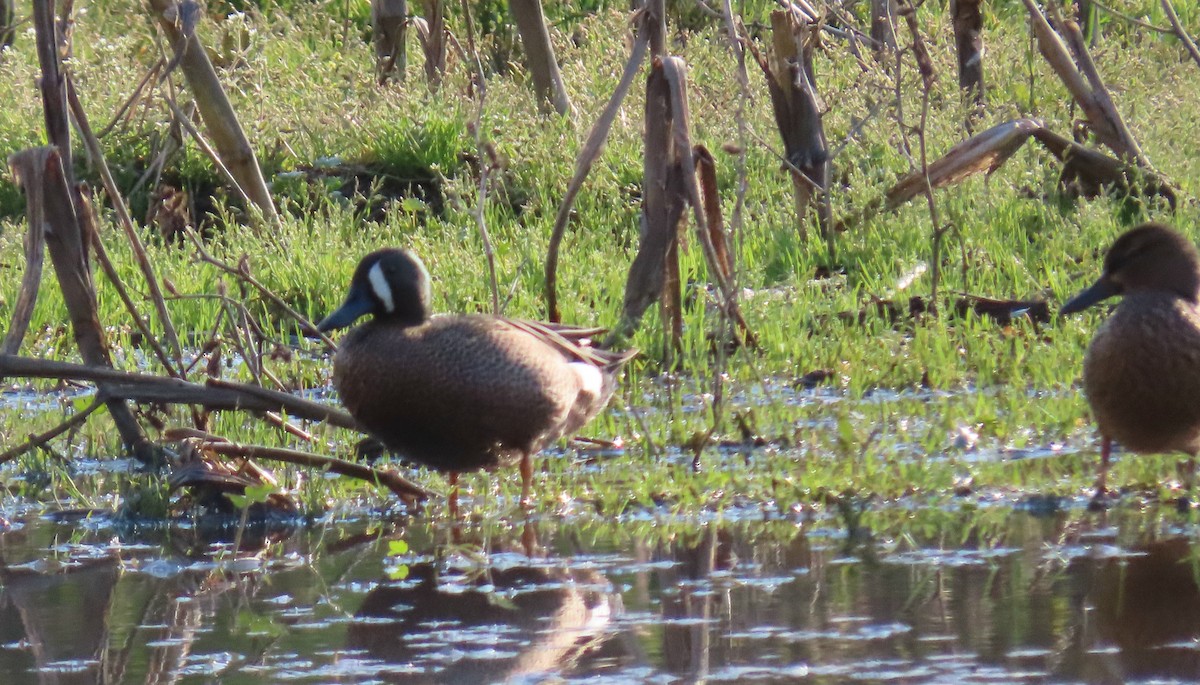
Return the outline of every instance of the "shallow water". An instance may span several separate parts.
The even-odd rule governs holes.
[[[450,525],[371,516],[309,526],[287,521],[248,529],[234,553],[232,521],[145,528],[117,523],[98,512],[13,512],[0,529],[0,683],[187,682],[724,682],[936,682],[955,683],[1179,681],[1200,678],[1200,527],[1162,508],[1091,514],[1074,505],[1046,510],[1003,502],[984,508],[951,502],[935,506],[867,511],[852,531],[835,518],[764,520],[760,513],[684,520],[647,513],[618,521],[586,519]]]

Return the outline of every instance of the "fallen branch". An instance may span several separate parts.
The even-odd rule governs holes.
[[[282,392],[230,381],[211,381],[206,385],[152,375],[131,373],[113,369],[12,355],[0,354],[0,378],[15,377],[65,379],[100,383],[99,395],[105,400],[122,399],[145,403],[191,404],[217,410],[282,411],[295,418],[319,421],[354,430],[360,430],[356,420],[343,410]]]
[[[169,440],[194,440],[200,449],[225,456],[274,460],[322,470],[384,486],[399,498],[410,504],[430,499],[432,492],[404,478],[396,471],[376,468],[335,458],[311,454],[289,449],[237,444],[207,432],[183,428],[165,430],[164,437]]]

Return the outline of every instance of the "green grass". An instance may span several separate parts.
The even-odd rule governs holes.
[[[688,61],[693,138],[716,154],[725,217],[734,209],[738,158],[720,150],[725,143],[745,147],[748,188],[743,222],[735,234],[743,309],[762,346],[718,361],[707,337],[719,325],[701,290],[687,309],[680,372],[666,373],[661,328],[653,308],[632,343],[645,352],[628,371],[614,409],[589,426],[588,435],[626,440],[626,454],[582,468],[573,452],[543,458],[538,490],[541,509],[592,509],[609,514],[656,505],[683,512],[757,504],[771,507],[824,506],[829,492],[888,498],[947,495],[964,482],[982,492],[1079,494],[1091,484],[1096,444],[1077,381],[1085,346],[1103,311],[1041,326],[948,316],[894,324],[881,318],[843,324],[836,315],[861,310],[874,297],[905,299],[930,292],[930,218],[922,201],[868,219],[838,237],[837,273],[816,278],[831,264],[818,239],[798,237],[762,74],[749,64],[753,102],[744,110],[750,138],[738,135],[736,67],[716,26],[700,21],[671,36],[671,47]],[[359,256],[383,244],[405,245],[421,253],[433,276],[437,311],[485,311],[491,306],[486,265],[474,215],[479,187],[467,64],[455,60],[440,91],[425,88],[415,42],[404,84],[374,86],[371,49],[340,1],[327,0],[226,16],[210,11],[200,29],[206,43],[215,45],[223,79],[284,209],[281,229],[264,233],[233,222],[215,227],[209,250],[232,263],[246,256],[254,275],[314,320],[337,305]],[[1054,189],[1059,167],[1050,155],[1031,143],[989,179],[974,179],[937,193],[940,213],[958,228],[945,249],[943,290],[1006,298],[1047,298],[1054,304],[1095,277],[1106,244],[1132,222],[1159,218],[1197,237],[1195,196],[1200,144],[1189,133],[1199,110],[1200,74],[1176,42],[1105,19],[1094,57],[1132,131],[1158,170],[1181,186],[1181,206],[1173,216],[1157,204],[1131,209],[1119,198],[1060,202]],[[576,114],[573,119],[539,116],[523,71],[489,75],[481,129],[504,163],[489,191],[486,217],[508,316],[544,317],[542,266],[554,217],[589,127],[612,91],[627,54],[625,13],[610,7],[588,16],[555,15],[554,39]],[[626,271],[636,251],[642,166],[642,80],[638,82],[579,198],[563,247],[558,286],[565,322],[612,325],[619,317]],[[825,130],[836,149],[834,213],[845,218],[881,195],[909,166],[891,109],[870,118],[853,141],[844,139],[892,91],[888,75],[873,64],[864,72],[843,43],[830,38],[816,60],[817,84],[829,106]],[[1035,116],[1065,135],[1078,113],[1039,55],[1031,56],[1020,3],[1000,3],[987,9],[985,70],[989,107],[980,128],[1019,116]],[[111,8],[90,6],[78,17],[73,71],[95,128],[104,126],[157,56],[148,23],[127,28],[141,5],[119,2]],[[0,60],[0,154],[42,141],[32,36],[24,34]],[[947,10],[929,2],[919,13],[938,71],[928,128],[930,153],[937,156],[965,136]],[[169,133],[163,105],[152,99],[103,142],[122,189],[145,205],[146,189],[133,187]],[[436,201],[395,201],[380,222],[367,220],[363,202],[341,196],[337,179],[311,182],[295,172],[337,163],[436,189]],[[0,321],[8,321],[22,272],[23,201],[5,176],[0,188]],[[195,259],[191,249],[147,237],[156,269],[183,294],[241,293],[237,284]],[[49,268],[25,354],[75,359],[61,299]],[[213,429],[236,440],[349,454],[354,435],[314,426],[322,446],[307,446],[241,414],[218,416]],[[130,346],[131,323],[111,285],[99,277],[100,312],[123,369],[144,368],[146,356]],[[1157,494],[1174,475],[1172,457],[1120,459],[1111,482]],[[327,385],[330,366],[313,345],[300,343],[310,353],[269,363],[275,374],[298,388]],[[166,176],[197,192],[221,185],[205,158],[189,140],[168,165]],[[188,299],[169,305],[185,340],[204,341],[219,312],[216,301]],[[475,474],[463,482],[483,513],[516,494],[516,475]],[[108,210],[101,231],[123,277],[149,311],[138,269]],[[105,457],[118,452],[109,422],[101,415],[60,451]],[[7,445],[61,420],[62,410],[26,416],[17,410],[0,412],[0,433]],[[704,449],[697,474],[687,445],[714,428],[714,441],[742,442],[737,416],[768,446]],[[305,503],[369,496],[361,486],[315,478],[303,485]],[[77,497],[58,461],[32,455],[6,474],[52,472],[54,496]],[[280,341],[289,342],[295,326],[253,292],[245,302]],[[705,283],[704,262],[691,239],[682,261],[686,281]],[[904,112],[912,125],[919,109],[917,75],[906,63]],[[814,390],[796,390],[796,379],[815,369],[833,370],[832,381]],[[1156,2],[1129,0],[1122,8],[1161,24]],[[1013,455],[1064,445],[1061,457],[1017,459]],[[89,498],[113,491],[111,480],[102,478]],[[765,8],[746,2],[748,17],[761,19]],[[1184,20],[1200,32],[1199,17],[1180,8]],[[421,481],[441,489],[440,476],[418,474]],[[712,399],[719,368],[724,402]],[[965,430],[979,435],[973,446],[958,437]],[[170,426],[186,421],[179,412],[165,417]],[[225,373],[245,380],[244,367]]]

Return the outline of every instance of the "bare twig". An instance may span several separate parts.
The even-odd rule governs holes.
[[[182,371],[182,347],[164,299],[152,264],[129,214],[128,209],[111,173],[97,137],[93,134],[85,111],[76,93],[72,78],[66,80],[67,98],[84,144],[96,165],[106,192],[133,252],[135,259],[142,273],[165,336],[178,364],[178,369]],[[171,366],[164,361],[165,368],[170,370]]]
[[[1097,8],[1102,10],[1111,15],[1121,19],[1129,23],[1157,32],[1168,35],[1175,34],[1175,31],[1146,22],[1133,16],[1119,11],[1097,0],[1091,0],[1091,4]]]
[[[1185,46],[1193,60],[1200,67],[1200,50],[1184,28],[1170,1],[1171,0],[1161,0],[1161,5],[1169,20],[1174,30],[1175,34]]]
[[[225,272],[250,285],[282,309],[305,329],[305,333],[309,335],[317,335],[331,352],[337,350],[337,345],[325,334],[317,330],[317,326],[293,308],[281,298],[251,275],[248,264],[244,261],[236,268],[210,254],[204,246],[203,242],[193,229],[188,228],[188,234],[193,242],[201,261],[212,265]]]
[[[394,470],[385,470],[330,457],[315,455],[294,450],[233,443],[213,434],[189,429],[170,429],[164,432],[164,437],[170,440],[196,440],[202,450],[226,456],[274,460],[322,470],[384,486],[398,497],[410,504],[430,499],[432,492],[404,478]]]
[[[469,3],[464,0],[462,4],[467,28],[468,44],[475,69],[474,79],[477,92],[475,117],[468,127],[475,140],[480,174],[475,215],[477,225],[488,268],[490,293],[492,298],[492,313],[498,316],[502,313],[499,295],[499,289],[494,250],[487,227],[486,212],[487,196],[491,172],[499,167],[498,157],[493,145],[484,138],[483,126],[487,89],[484,70],[476,42],[473,21],[470,11]],[[537,9],[540,13],[540,4]]]
[[[205,155],[212,161],[217,171],[231,187],[237,196],[247,207],[251,207],[251,201],[245,190],[223,162],[218,154],[208,143],[206,139],[174,101],[172,97],[164,98],[172,112],[183,128],[189,133]]]
[[[96,134],[96,138],[103,138],[109,134],[116,126],[137,101],[146,87],[165,65],[166,60],[160,57],[151,67],[146,73],[133,92],[122,105],[114,115],[109,124]]]
[[[36,435],[31,435],[27,441],[0,453],[0,465],[30,450],[43,445],[62,434],[84,423],[91,414],[104,405],[103,399],[97,398],[86,407],[50,430]]]
[[[922,97],[919,123],[913,130],[917,138],[919,159],[915,164],[910,156],[910,164],[918,168],[923,185],[922,192],[926,198],[932,226],[931,246],[932,258],[930,306],[937,307],[937,298],[941,275],[941,251],[943,238],[951,226],[943,226],[940,221],[938,209],[933,192],[927,146],[927,128],[931,93],[936,79],[935,70],[915,15],[916,11],[910,0],[897,0],[898,12],[905,20],[913,41],[911,47],[922,81]],[[907,141],[909,130],[901,115],[899,126],[906,141],[905,148],[908,152],[912,147]]]
[[[96,227],[95,214],[90,198],[90,193],[81,188],[85,210],[80,217],[101,269],[114,287],[135,325],[170,377],[187,378],[181,358],[172,362],[141,314],[125,286],[109,256],[106,248],[100,238]],[[16,350],[5,350],[15,354]]]
[[[593,127],[584,146],[577,159],[573,176],[561,203],[548,245],[545,269],[545,291],[547,302],[547,319],[552,322],[561,321],[556,292],[558,258],[560,246],[575,199],[605,143],[610,129],[640,67],[646,56],[650,34],[648,14],[643,11],[637,15],[639,27],[635,41],[620,81]]]

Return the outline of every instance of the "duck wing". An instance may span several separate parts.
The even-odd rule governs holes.
[[[594,339],[606,333],[607,329],[600,327],[581,327],[519,319],[500,319],[504,324],[534,337],[556,348],[565,356],[571,359],[587,363],[607,373],[614,373],[623,365],[639,353],[636,349],[618,351],[601,348],[595,345]]]

